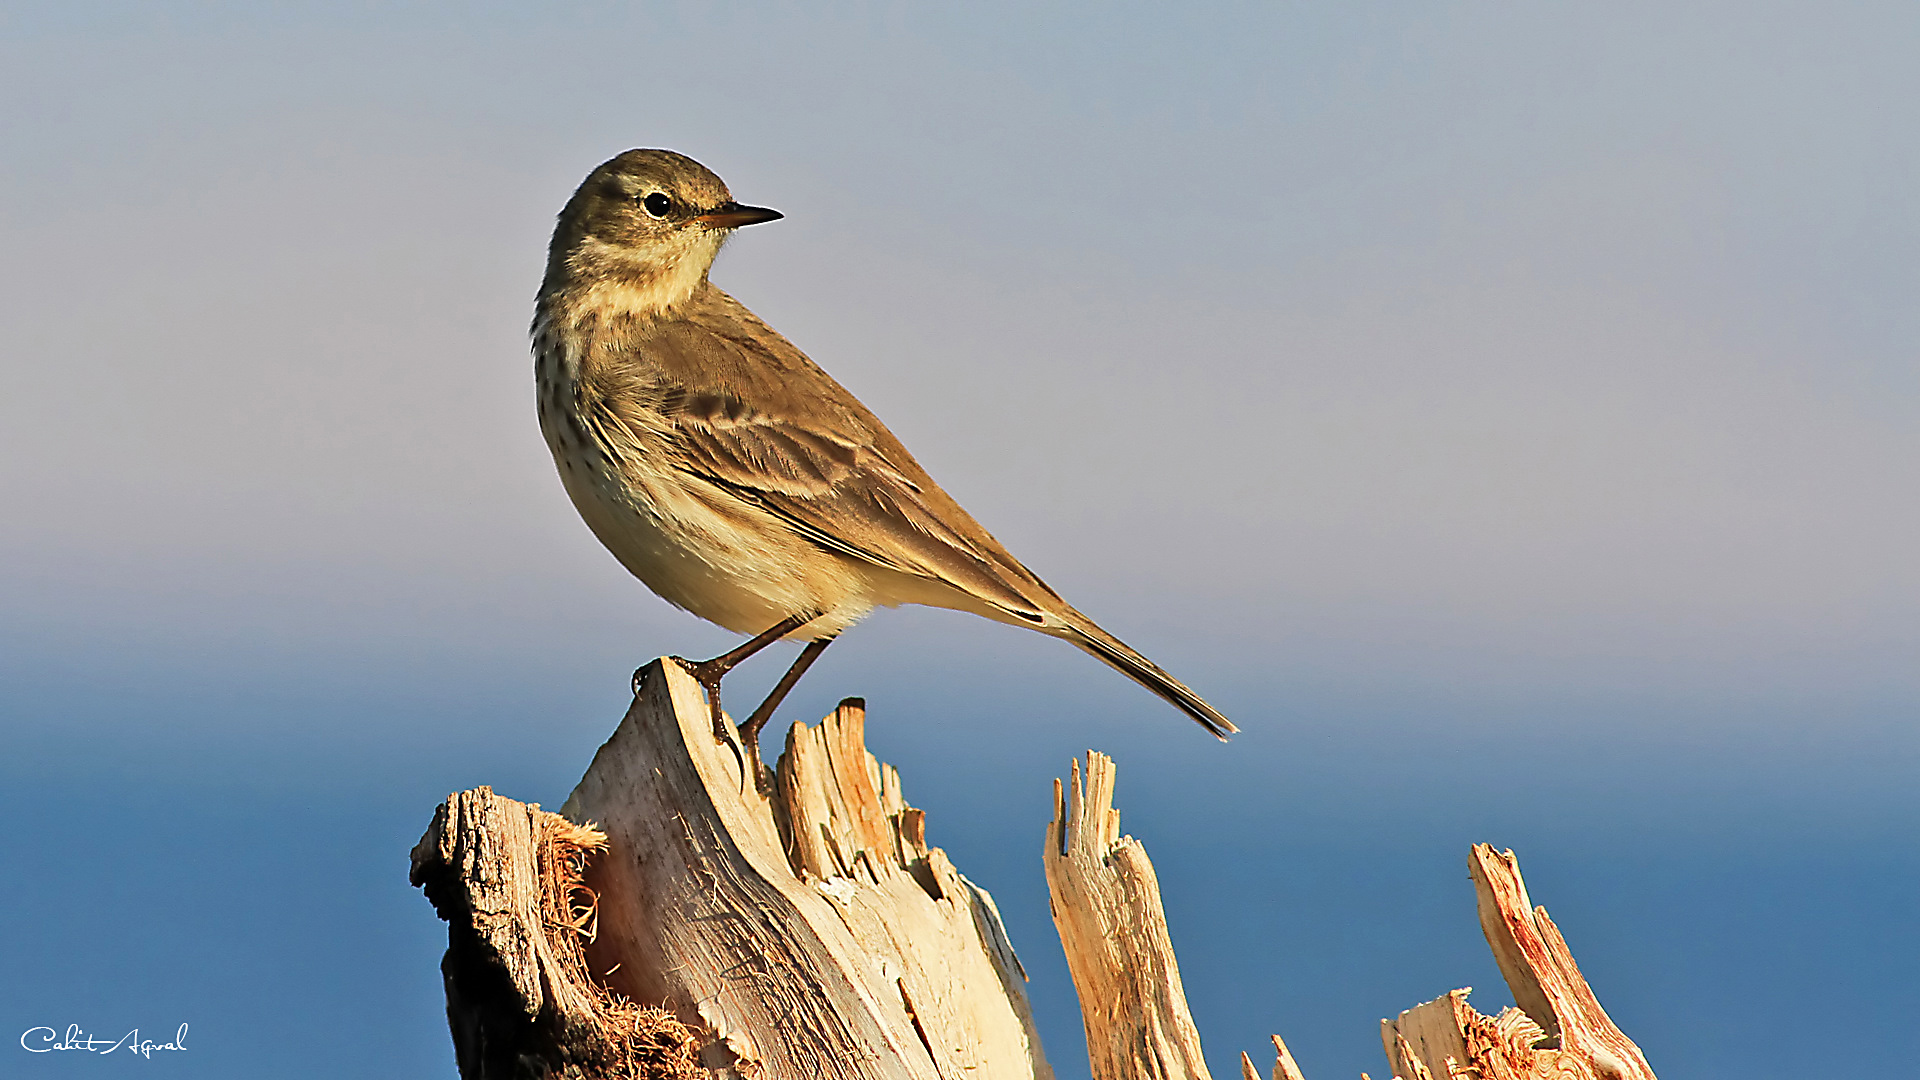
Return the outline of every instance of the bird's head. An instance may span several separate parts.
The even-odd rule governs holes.
[[[542,293],[597,293],[601,302],[649,315],[685,300],[701,284],[726,237],[737,227],[779,219],[778,211],[735,203],[722,179],[694,160],[666,149],[630,149],[599,166],[585,179],[560,214],[552,240]]]

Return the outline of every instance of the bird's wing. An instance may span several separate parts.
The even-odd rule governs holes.
[[[643,370],[658,380],[647,394],[649,411],[667,422],[666,436],[684,469],[770,512],[822,547],[898,571],[944,582],[1038,626],[1065,604],[937,485],[875,416],[805,355],[716,288],[716,298],[688,318],[661,324],[634,346]]]
[[[795,347],[719,290],[706,285],[685,317],[656,323],[627,346],[628,362],[609,366],[598,396],[631,427],[645,426],[681,469],[779,517],[821,547],[891,569],[945,583],[1089,652],[1181,709],[1220,738],[1235,726],[1183,683],[1079,613],[1021,564],[930,478],[878,419]]]

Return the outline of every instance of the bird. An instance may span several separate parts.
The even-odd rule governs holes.
[[[1017,559],[937,484],[879,419],[817,364],[708,277],[720,248],[738,228],[783,218],[779,211],[737,203],[720,177],[691,158],[669,150],[634,148],[593,168],[558,214],[531,328],[539,422],[565,490],[590,530],[622,565],[663,600],[750,639],[724,655],[698,662],[674,656],[704,688],[721,737],[720,679],[738,664],[780,638],[806,642],[790,669],[737,731],[743,747],[757,747],[760,730],[806,670],[838,635],[877,607],[918,604],[967,612],[1062,639],[1093,655],[1178,708],[1223,741],[1236,726],[1190,688],[1079,612]]]

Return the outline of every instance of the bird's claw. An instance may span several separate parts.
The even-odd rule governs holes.
[[[670,658],[681,666],[702,686],[708,702],[716,740],[723,743],[730,741],[729,736],[733,734],[725,719],[721,705],[720,684],[726,668],[709,661],[690,661],[677,655]]]

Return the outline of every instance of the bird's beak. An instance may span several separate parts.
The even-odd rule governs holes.
[[[776,220],[784,217],[782,213],[768,208],[744,206],[734,202],[728,202],[708,213],[696,216],[694,220],[713,228],[734,228]]]

